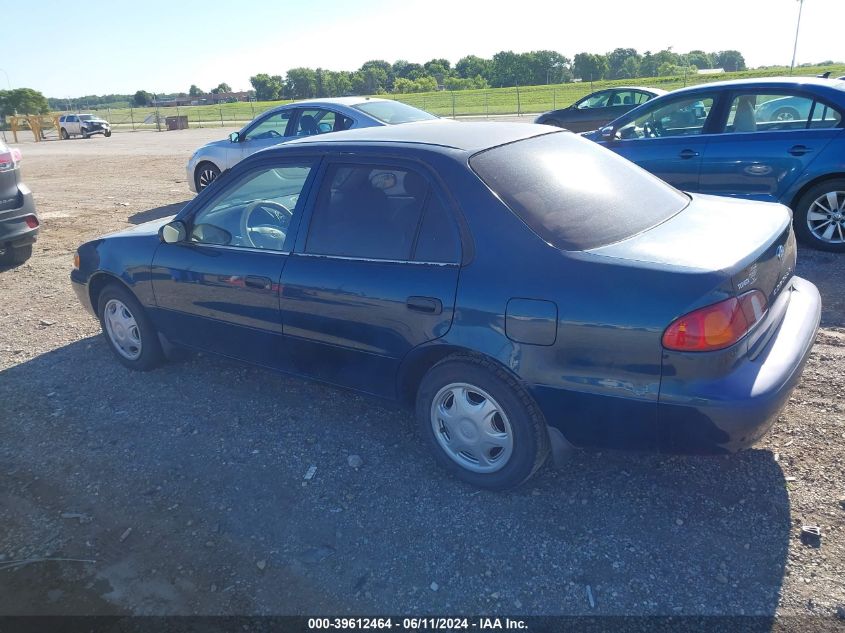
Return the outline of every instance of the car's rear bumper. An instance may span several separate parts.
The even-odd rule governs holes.
[[[18,202],[15,208],[0,211],[0,252],[5,252],[6,249],[26,246],[36,241],[40,226],[40,221],[36,213],[32,193],[24,184],[18,184]],[[26,221],[27,217],[34,217],[39,224],[33,228],[28,225]]]
[[[745,356],[732,367],[731,371],[714,379],[680,379],[666,375],[661,382],[658,410],[659,443],[662,448],[676,452],[731,452],[750,446],[768,432],[798,382],[815,339],[820,320],[821,300],[817,288],[805,279],[793,277],[783,299],[788,301],[783,318],[761,350]]]

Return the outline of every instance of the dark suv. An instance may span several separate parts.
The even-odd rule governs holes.
[[[20,149],[8,148],[0,139],[0,266],[21,264],[32,255],[32,245],[36,239],[40,223],[35,211],[35,207],[31,191],[19,179],[21,155]]]

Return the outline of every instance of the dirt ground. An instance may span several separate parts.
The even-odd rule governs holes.
[[[480,493],[438,471],[414,431],[411,413],[395,405],[199,354],[143,375],[125,370],[110,354],[94,320],[79,305],[67,280],[76,246],[101,234],[174,213],[190,198],[184,167],[191,152],[205,141],[226,136],[227,128],[159,133],[126,133],[84,140],[23,143],[23,180],[33,189],[44,226],[31,261],[0,273],[0,615],[27,614],[513,614],[805,616],[845,617],[845,257],[801,249],[798,272],[820,286],[824,304],[822,329],[799,386],[769,435],[754,449],[719,458],[583,452],[558,471],[547,466],[526,486],[512,493]],[[821,527],[821,544],[803,544],[798,535],[805,523]],[[364,465],[350,467],[348,456],[359,455]]]

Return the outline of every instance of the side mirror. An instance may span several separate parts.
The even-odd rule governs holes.
[[[240,138],[240,136],[239,132],[232,132],[229,136],[229,138],[230,142],[235,143],[239,142]]]
[[[613,140],[614,136],[614,130],[613,126],[606,126],[600,129],[600,135],[603,141],[609,141]]]
[[[185,241],[187,236],[187,230],[185,224],[180,221],[175,221],[162,226],[159,232],[159,236],[162,242],[172,244]]]

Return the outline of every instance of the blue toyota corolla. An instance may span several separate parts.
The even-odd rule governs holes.
[[[291,142],[256,154],[223,175],[176,215],[81,245],[70,279],[81,303],[100,319],[106,340],[118,360],[131,369],[150,370],[174,345],[199,349],[380,396],[414,403],[421,430],[439,463],[466,481],[487,488],[513,487],[533,475],[551,450],[561,454],[568,445],[727,453],[752,444],[767,431],[799,379],[820,322],[820,297],[814,285],[794,275],[796,246],[786,206],[683,193],[627,161],[570,132],[529,124],[431,122],[350,131]]]
[[[640,106],[588,136],[682,190],[783,203],[793,209],[795,230],[799,239],[814,248],[845,253],[845,82],[833,79],[795,77],[741,80],[712,83],[674,91]],[[724,231],[733,230],[730,224],[724,224]]]

